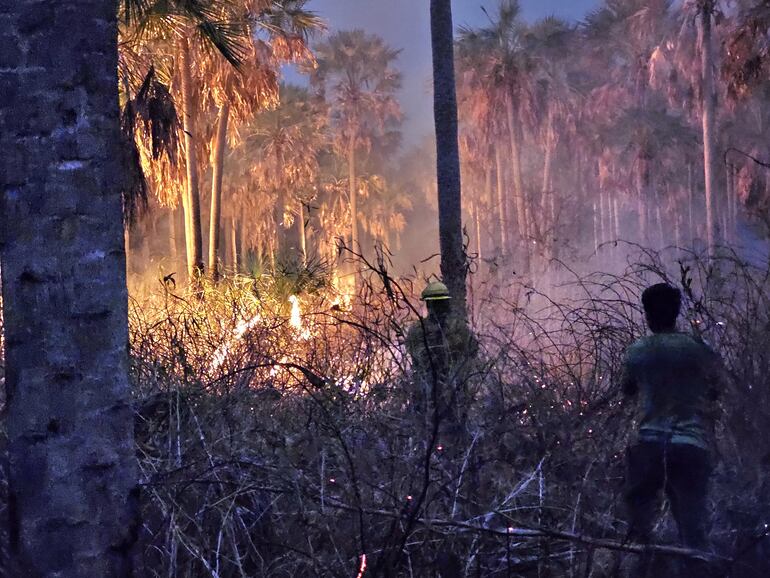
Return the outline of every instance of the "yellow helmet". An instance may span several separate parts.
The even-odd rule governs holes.
[[[428,284],[421,294],[421,299],[424,301],[434,301],[447,300],[451,299],[447,286],[441,282],[433,282]]]

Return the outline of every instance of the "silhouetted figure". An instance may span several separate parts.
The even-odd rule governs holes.
[[[468,403],[467,380],[477,354],[478,345],[475,337],[463,320],[452,314],[448,289],[442,282],[431,282],[420,295],[427,307],[428,315],[414,323],[408,333],[406,341],[407,350],[412,359],[414,381],[413,406],[418,414],[426,414],[433,404],[437,404],[439,413],[454,425],[461,426],[465,418]]]
[[[660,506],[660,493],[664,491],[670,503],[683,545],[698,550],[708,550],[707,526],[708,522],[707,493],[712,468],[710,456],[717,413],[717,400],[722,387],[722,367],[720,358],[711,348],[695,337],[677,331],[676,322],[681,306],[681,292],[668,284],[657,284],[643,291],[642,301],[651,335],[639,339],[626,352],[622,385],[626,396],[637,396],[639,422],[637,440],[627,450],[628,476],[625,498],[630,518],[629,540],[648,544]],[[650,561],[642,557],[639,568],[639,575],[645,575]]]

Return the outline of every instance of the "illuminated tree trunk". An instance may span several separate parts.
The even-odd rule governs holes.
[[[497,182],[497,203],[498,223],[500,234],[500,247],[501,253],[504,257],[508,252],[508,241],[507,236],[508,234],[506,220],[506,208],[501,148],[498,144],[495,148],[496,174]]]
[[[476,234],[476,240],[477,256],[480,262],[483,258],[482,249],[481,233],[480,214],[480,210],[477,203],[473,203],[473,207],[472,211],[474,218],[475,222]]]
[[[351,217],[351,247],[353,251],[360,251],[358,229],[357,197],[358,193],[356,167],[356,149],[355,145],[356,141],[356,137],[351,137],[348,147],[349,192]]]
[[[231,262],[233,269],[236,273],[240,270],[240,258],[241,254],[240,239],[240,226],[237,218],[233,217],[231,221],[230,237],[231,249]]]
[[[521,154],[519,138],[514,118],[514,113],[513,100],[510,95],[506,100],[506,109],[508,124],[508,128],[512,159],[512,171],[514,190],[514,204],[516,215],[518,231],[520,242],[524,242],[527,252],[529,248],[526,244],[526,240],[530,232],[526,214],[526,203],[523,186],[521,160]]]
[[[10,536],[4,575],[22,577],[83,577],[128,578],[131,574],[130,553],[138,526],[136,502],[137,478],[128,369],[127,290],[121,195],[122,177],[117,75],[118,63],[116,4],[110,0],[76,0],[42,4],[36,0],[0,0],[5,45],[23,39],[23,47],[1,74],[5,88],[1,101],[0,170],[3,192],[0,202],[0,250],[5,347],[5,424],[8,454],[7,526]],[[47,7],[55,11],[55,17],[41,17]]]
[[[176,266],[178,259],[178,255],[177,238],[178,234],[177,227],[177,209],[170,209],[168,213],[169,237],[169,252],[172,264]]]
[[[226,101],[220,108],[217,123],[217,130],[213,150],[212,185],[209,236],[209,273],[214,283],[219,279],[219,268],[220,229],[221,215],[221,202],[225,154],[227,146],[227,135],[230,105]]]
[[[554,130],[554,116],[552,112],[549,112],[548,119],[548,124],[545,146],[541,205],[543,215],[549,214],[552,221],[554,216],[553,211],[554,204],[553,199],[553,194],[551,189],[552,169],[554,146],[555,139]]]
[[[714,10],[714,0],[701,0],[700,29],[702,88],[702,129],[704,149],[704,168],[706,207],[706,234],[709,254],[713,255],[717,240],[716,191],[715,187],[716,159],[715,155],[716,143],[715,123],[716,109],[713,74],[712,17]]]
[[[484,193],[486,202],[488,207],[493,207],[493,181],[492,166],[488,163],[485,173],[485,189]],[[494,235],[493,231],[487,230],[487,241],[494,238],[493,235]],[[491,220],[487,218],[487,225],[491,224]],[[481,210],[477,206],[477,210]],[[488,226],[488,229],[493,228]]]
[[[691,245],[694,244],[694,241],[697,236],[697,233],[695,229],[694,218],[694,206],[693,173],[693,168],[692,164],[688,164],[688,178],[687,183],[688,191],[688,222],[689,240]]]
[[[307,250],[306,227],[305,218],[304,205],[300,200],[299,205],[298,217],[299,223],[299,238],[302,258],[303,264],[307,264]]]
[[[462,227],[461,180],[458,133],[458,125],[454,57],[454,43],[451,0],[431,0],[431,28],[434,92],[434,116],[436,133],[439,221],[442,277],[450,292],[455,315],[466,318],[466,257],[463,245]]]
[[[187,38],[182,38],[180,42],[180,66],[182,90],[183,127],[184,136],[187,174],[186,201],[184,205],[186,215],[185,222],[185,232],[187,243],[187,259],[188,273],[191,280],[199,279],[204,271],[202,252],[202,229],[200,203],[198,164],[196,146],[197,132],[196,119],[193,99],[189,42]]]
[[[645,245],[649,243],[648,208],[649,201],[651,197],[651,158],[642,150],[637,160],[637,183],[638,211],[640,242]]]

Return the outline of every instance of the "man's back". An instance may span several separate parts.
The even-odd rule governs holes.
[[[633,344],[626,353],[623,386],[627,394],[640,393],[639,441],[664,441],[693,444],[706,449],[710,446],[713,429],[713,408],[720,389],[719,381],[720,365],[718,356],[704,343],[687,334],[675,332],[663,332],[644,337]]]

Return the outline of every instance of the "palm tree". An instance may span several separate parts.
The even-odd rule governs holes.
[[[524,250],[525,268],[529,267],[529,248],[527,242],[531,226],[524,184],[522,161],[522,144],[523,128],[534,123],[534,94],[531,72],[533,64],[524,44],[526,29],[520,18],[520,8],[517,0],[501,0],[496,18],[490,17],[490,25],[485,28],[474,29],[466,28],[461,32],[460,45],[467,44],[479,55],[482,61],[480,71],[487,89],[494,101],[496,112],[507,138],[507,145],[510,155],[511,179],[513,186],[513,206],[510,211],[515,218],[520,245]]]
[[[497,248],[504,257],[508,247],[508,235],[506,215],[502,152],[499,142],[504,126],[500,121],[499,108],[496,93],[490,85],[484,47],[473,35],[464,35],[457,44],[459,83],[458,81],[461,128],[462,160],[468,164],[484,169],[487,201],[496,213],[497,241]],[[496,203],[492,198],[492,186],[493,172],[497,176]]]
[[[131,11],[126,11],[125,25],[121,29],[122,45],[127,53],[140,56],[139,62],[149,59],[154,66],[168,68],[167,74],[176,93],[175,99],[181,112],[183,136],[184,184],[180,191],[184,210],[188,273],[191,279],[198,279],[203,273],[202,230],[200,203],[200,169],[198,155],[202,143],[199,131],[200,91],[194,75],[199,63],[217,53],[234,66],[239,66],[246,55],[250,44],[249,29],[239,0],[147,0],[130,3]],[[264,0],[258,0],[257,4],[264,4]]]
[[[595,119],[595,126],[604,127],[616,120],[619,124],[615,129],[617,138],[624,139],[623,129],[630,126],[622,124],[630,117],[624,113],[630,111],[641,119],[647,118],[654,96],[650,86],[650,66],[656,52],[669,34],[667,27],[671,24],[669,0],[605,0],[605,4],[587,16],[583,29],[584,39],[591,50],[591,64],[599,70],[607,71],[589,93],[589,116]],[[657,195],[653,170],[654,158],[657,153],[647,123],[632,126],[631,138],[626,141],[635,146],[636,157],[633,163],[638,201],[639,239],[643,244],[650,240],[648,212]]]
[[[401,119],[401,110],[395,95],[401,84],[401,75],[392,65],[400,52],[391,48],[378,36],[368,34],[361,30],[340,31],[316,48],[317,67],[313,74],[313,82],[321,95],[327,98],[330,107],[332,127],[334,131],[336,148],[347,159],[350,214],[350,240],[353,250],[360,250],[358,214],[358,153],[369,151],[373,140],[385,135]]]
[[[299,87],[283,85],[281,89],[280,104],[277,108],[260,113],[242,131],[245,136],[240,153],[252,158],[250,176],[254,192],[257,191],[263,205],[273,206],[273,238],[277,243],[279,226],[285,221],[284,215],[298,221],[298,242],[303,258],[307,258],[307,243],[305,206],[311,201],[317,187],[319,175],[319,156],[327,144],[325,108],[312,100],[307,90]]]
[[[220,224],[222,185],[227,145],[228,127],[231,117],[240,125],[259,111],[276,104],[279,95],[278,70],[281,65],[290,62],[312,63],[312,56],[307,46],[308,35],[314,31],[322,28],[322,22],[312,13],[303,9],[308,0],[277,0],[254,7],[247,19],[247,28],[252,39],[242,65],[237,70],[222,58],[208,59],[201,76],[209,86],[214,86],[216,90],[205,93],[213,96],[212,106],[217,109],[216,122],[212,145],[212,182],[209,239],[209,274],[215,282],[219,275],[218,258],[220,242]]]
[[[137,526],[135,492],[137,483],[127,357],[127,303],[125,257],[121,216],[122,152],[118,104],[116,14],[114,1],[72,0],[57,7],[57,18],[47,20],[30,35],[19,31],[40,14],[40,3],[32,0],[4,3],[4,27],[26,41],[16,66],[3,73],[10,85],[22,86],[35,69],[35,88],[5,92],[0,108],[4,128],[0,137],[3,150],[2,173],[6,190],[2,206],[2,280],[6,370],[5,379],[10,492],[12,503],[9,522],[13,533],[8,574],[19,576],[130,576],[130,552]],[[52,60],[66,64],[51,67]]]

